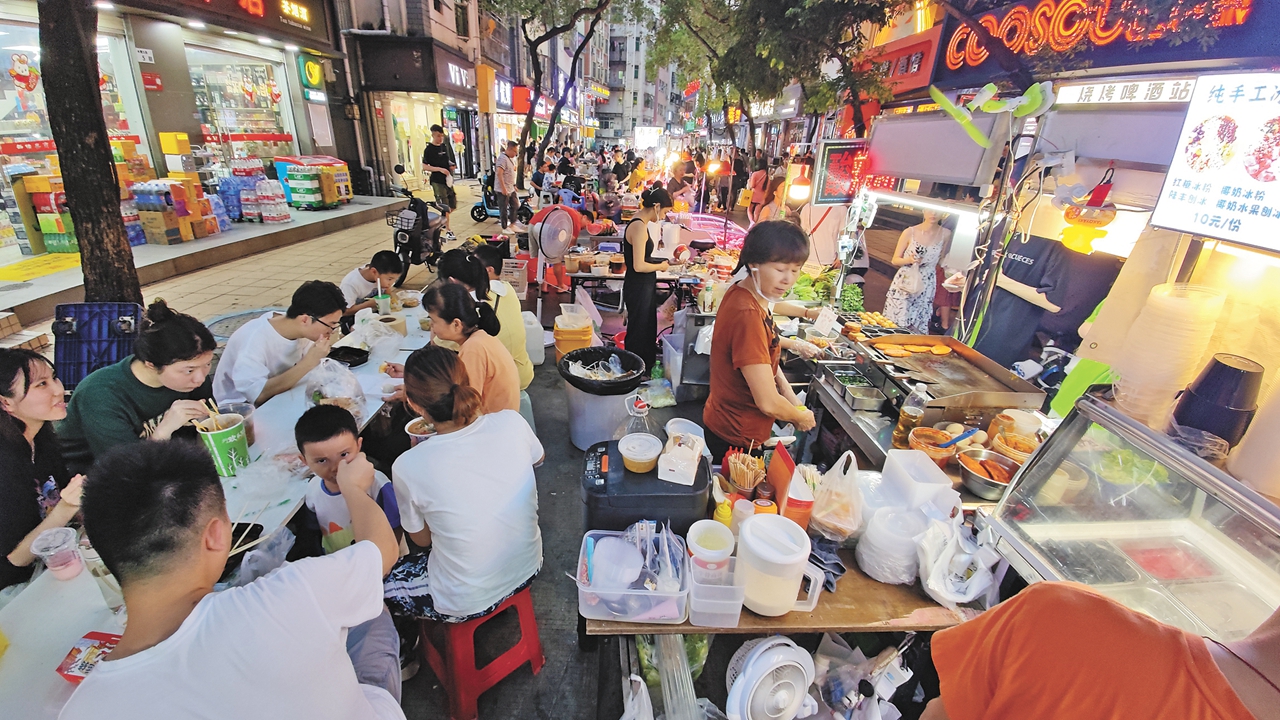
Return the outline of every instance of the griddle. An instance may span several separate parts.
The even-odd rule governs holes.
[[[1039,408],[1043,402],[1043,391],[956,339],[950,337],[899,334],[880,338],[871,338],[859,344],[867,350],[867,359],[877,365],[904,393],[909,394],[913,383],[924,382],[932,399],[928,407],[1013,408]],[[914,353],[908,358],[891,358],[884,355],[877,347],[885,344],[931,346],[941,344],[951,348],[952,352],[946,355],[935,355],[931,353]]]

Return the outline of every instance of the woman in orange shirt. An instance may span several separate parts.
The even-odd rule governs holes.
[[[760,447],[770,436],[773,422],[791,423],[802,432],[815,427],[814,413],[801,405],[779,368],[781,340],[772,320],[774,307],[794,284],[809,253],[809,239],[798,226],[781,220],[757,223],[746,235],[737,268],[748,270],[748,276],[731,286],[720,303],[712,336],[710,394],[702,412],[706,438],[714,462],[719,462],[728,447]]]
[[[492,307],[485,303],[477,303],[466,288],[459,284],[446,283],[430,287],[423,299],[423,306],[431,319],[433,335],[459,345],[459,358],[466,367],[471,386],[478,390],[482,395],[481,412],[486,413],[520,409],[520,383],[518,370],[510,353],[497,337],[500,330],[500,323]]]

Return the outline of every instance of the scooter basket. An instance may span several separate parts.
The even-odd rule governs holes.
[[[408,231],[416,228],[419,221],[418,213],[408,209],[402,210],[388,210],[385,214],[387,225],[396,229]]]

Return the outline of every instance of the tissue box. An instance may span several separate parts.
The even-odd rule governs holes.
[[[704,441],[696,435],[678,433],[670,437],[658,463],[658,479],[686,486],[693,486],[700,464]]]

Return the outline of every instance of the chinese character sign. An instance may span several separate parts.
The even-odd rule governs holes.
[[[1271,250],[1280,250],[1280,73],[1202,76],[1195,85],[1180,138],[1152,218],[1152,225]]]
[[[818,206],[849,204],[861,189],[867,162],[867,146],[865,140],[848,141],[825,141],[818,154],[813,204]]]

